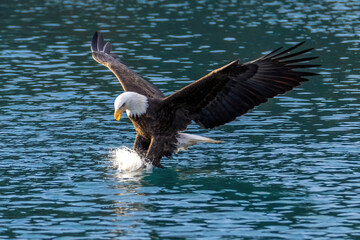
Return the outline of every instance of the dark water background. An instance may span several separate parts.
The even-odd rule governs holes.
[[[316,1],[294,0],[266,1],[157,1],[63,0],[0,0],[0,239],[159,239],[181,239],[186,238],[221,239],[360,239],[360,99],[360,10],[360,2],[356,0],[341,1],[329,0]],[[306,46],[316,48],[314,54],[322,57],[317,61],[323,66],[315,70],[322,74],[289,93],[272,100],[230,124],[211,131],[202,130],[195,126],[190,128],[188,132],[224,140],[222,145],[199,145],[162,162],[169,168],[132,174],[120,173],[112,166],[111,155],[113,150],[121,146],[131,147],[135,136],[133,127],[125,116],[120,123],[113,120],[113,101],[122,90],[110,71],[92,60],[89,45],[91,37],[96,30],[101,30],[124,62],[167,93],[171,93],[212,70],[238,58],[246,61],[254,59],[269,50],[307,40]]]

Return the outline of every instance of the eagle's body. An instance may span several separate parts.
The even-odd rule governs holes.
[[[220,143],[212,139],[194,135],[181,133],[193,121],[203,128],[213,128],[234,120],[236,117],[244,114],[254,107],[267,101],[267,99],[290,90],[307,80],[305,76],[317,75],[315,73],[295,71],[294,68],[308,68],[318,66],[311,64],[303,64],[316,58],[312,57],[291,59],[313,49],[308,49],[294,53],[289,53],[303,43],[298,44],[284,51],[279,52],[280,48],[254,61],[242,64],[236,60],[214,71],[171,95],[166,97],[156,86],[146,81],[118,60],[117,56],[110,53],[111,49],[111,43],[104,44],[104,40],[101,34],[95,33],[92,42],[92,50],[93,58],[98,62],[108,67],[118,78],[125,92],[117,97],[114,104],[115,110],[115,117],[118,121],[122,113],[126,111],[136,130],[137,134],[133,149],[156,167],[162,167],[160,161],[163,156],[170,156],[179,149],[184,149],[199,142]]]
[[[172,122],[174,118],[173,113],[165,113],[161,108],[160,99],[148,99],[148,108],[145,114],[140,116],[136,117],[129,116],[136,130],[137,134],[134,145],[134,150],[144,157],[148,154],[148,158],[153,155],[152,159],[155,159],[159,152],[161,152],[163,156],[170,156],[176,150],[177,136],[177,131],[172,126]],[[151,143],[153,152],[148,152]]]

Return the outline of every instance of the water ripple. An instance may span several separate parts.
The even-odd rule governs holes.
[[[5,16],[0,23],[0,94],[0,239],[51,239],[55,238],[86,239],[120,238],[124,239],[179,238],[216,239],[220,238],[321,239],[357,239],[360,235],[359,226],[360,198],[358,157],[360,153],[359,94],[359,2],[354,0],[313,2],[286,0],[265,3],[252,0],[239,2],[227,0],[172,3],[161,1],[114,2],[94,0],[66,1],[48,0],[43,2],[14,0],[0,5],[0,13]],[[113,165],[111,153],[120,147],[131,147],[135,137],[134,129],[126,117],[119,123],[113,120],[113,100],[122,90],[112,73],[92,60],[89,45],[91,34],[100,29],[113,44],[114,52],[120,56],[121,60],[169,94],[199,78],[210,71],[238,58],[246,62],[274,48],[306,40],[306,46],[315,47],[314,54],[321,56],[317,61],[323,66],[316,70],[321,74],[290,93],[271,100],[230,124],[209,131],[191,125],[189,132],[223,140],[221,145],[199,145],[163,161],[168,168],[163,170],[156,169],[122,173]]]

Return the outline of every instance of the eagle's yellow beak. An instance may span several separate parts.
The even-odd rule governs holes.
[[[114,117],[118,122],[120,119],[122,114],[126,109],[124,106],[123,108],[117,109],[115,109],[114,116]]]

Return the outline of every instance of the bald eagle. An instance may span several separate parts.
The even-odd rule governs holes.
[[[165,96],[156,86],[145,80],[119,60],[118,56],[111,53],[112,46],[110,42],[104,43],[103,35],[97,32],[93,36],[91,44],[92,56],[94,60],[110,69],[118,79],[125,92],[119,95],[114,102],[114,117],[118,121],[125,110],[137,133],[133,148],[137,153],[153,165],[162,168],[160,161],[163,156],[170,156],[179,150],[201,142],[214,143],[222,142],[208,138],[191,134],[182,133],[192,121],[203,128],[210,129],[225,124],[246,113],[251,109],[277,95],[282,94],[300,85],[302,81],[307,81],[306,77],[318,74],[311,72],[299,71],[295,69],[320,66],[307,63],[317,58],[313,56],[309,57],[297,57],[305,53],[310,52],[313,48],[292,52],[305,42],[301,42],[285,50],[280,51],[281,47],[253,61],[242,63],[236,60],[210,73],[169,96]]]

